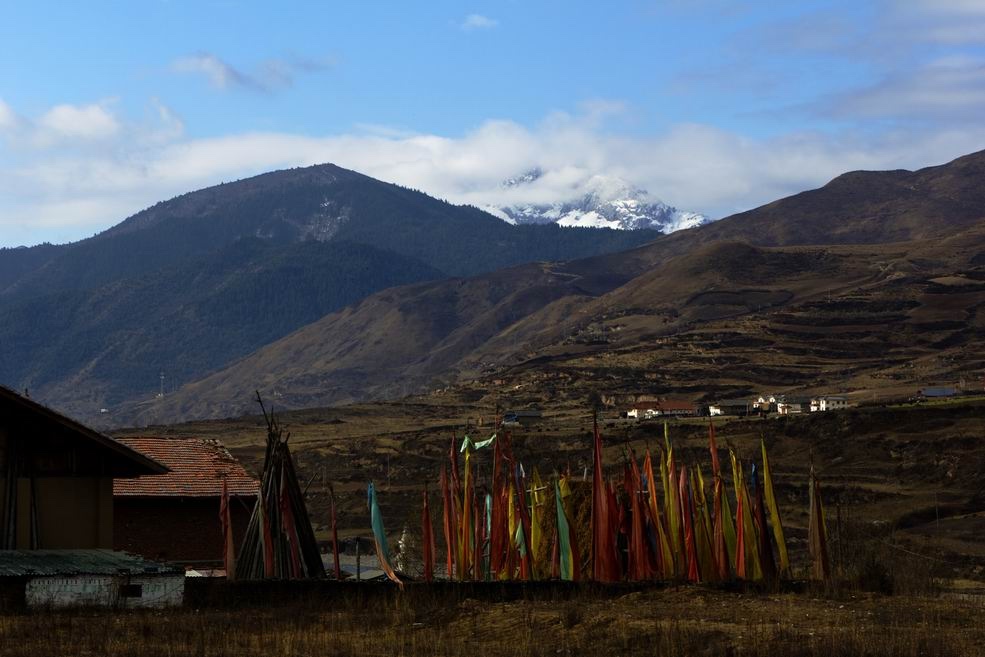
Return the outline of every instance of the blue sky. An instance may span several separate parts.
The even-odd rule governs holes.
[[[328,161],[456,201],[480,204],[558,200],[577,195],[594,176],[618,176],[677,206],[719,217],[822,183],[846,169],[927,166],[985,147],[985,128],[978,119],[985,108],[985,0],[886,0],[866,2],[743,3],[708,0],[465,3],[189,2],[17,3],[0,11],[0,239],[0,246],[78,239],[92,234],[159,200],[215,183],[278,168]],[[499,181],[536,166],[548,173],[527,198],[505,198]]]

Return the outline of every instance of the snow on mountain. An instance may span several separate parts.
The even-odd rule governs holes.
[[[653,197],[646,191],[616,177],[595,175],[577,187],[573,199],[546,203],[536,202],[519,202],[484,207],[487,211],[512,224],[535,224],[556,223],[563,226],[601,227],[625,230],[652,229],[667,233],[708,223],[709,219],[700,214],[677,209]],[[523,197],[525,191],[534,190],[544,173],[538,168],[506,180],[502,184],[505,198]]]

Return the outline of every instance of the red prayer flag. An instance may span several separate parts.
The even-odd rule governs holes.
[[[447,575],[449,579],[453,577],[454,567],[454,557],[457,535],[457,531],[455,525],[455,514],[448,480],[447,469],[442,466],[440,477],[440,483],[442,495],[443,513],[443,531],[446,548],[446,567]]]
[[[720,475],[720,464],[716,440],[714,423],[709,420],[709,447],[711,455],[713,474],[714,478],[718,478]]]
[[[602,445],[596,416],[593,421],[594,444],[593,451],[593,476],[591,530],[592,536],[592,576],[597,581],[612,582],[619,580],[619,572],[615,541],[615,535],[612,530],[612,517],[615,508],[609,504],[610,500],[602,470]]]
[[[638,581],[651,579],[649,543],[645,534],[644,513],[644,503],[641,502],[642,486],[641,478],[635,455],[632,454],[631,463],[629,471],[628,486],[627,492],[630,496],[631,522],[631,528],[629,546],[629,578]]]
[[[679,494],[684,541],[687,563],[687,579],[691,582],[696,582],[700,580],[700,575],[695,537],[693,510],[693,499],[689,487],[686,466],[682,465],[680,470],[679,487]]]
[[[745,579],[747,575],[746,566],[746,550],[745,523],[743,522],[744,506],[744,496],[741,489],[736,491],[737,506],[736,509],[736,547],[735,568],[736,576],[741,579]]]
[[[720,476],[716,476],[714,482],[714,517],[713,540],[713,552],[718,579],[723,582],[729,578],[729,568],[727,547],[724,535],[724,526],[722,498],[724,489],[724,485]]]

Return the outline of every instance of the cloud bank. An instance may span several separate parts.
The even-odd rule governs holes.
[[[113,104],[59,105],[31,120],[0,101],[0,138],[11,147],[0,161],[0,246],[20,244],[19,236],[42,234],[53,240],[82,237],[105,228],[154,203],[191,190],[280,168],[329,162],[459,203],[479,205],[568,200],[581,194],[594,175],[617,176],[678,207],[719,217],[823,184],[845,170],[911,168],[941,163],[985,146],[985,127],[971,121],[941,128],[891,130],[876,135],[846,131],[838,134],[802,132],[757,140],[704,124],[680,124],[650,137],[627,137],[606,131],[607,122],[618,118],[619,103],[592,101],[574,113],[554,113],[530,128],[511,121],[487,121],[462,136],[410,133],[373,127],[342,134],[316,136],[278,132],[253,132],[210,138],[187,138],[180,120],[163,103],[152,101],[154,121],[136,124],[115,113]],[[545,173],[535,184],[505,190],[501,181],[537,167]]]

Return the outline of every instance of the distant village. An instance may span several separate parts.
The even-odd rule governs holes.
[[[783,395],[765,394],[754,397],[727,399],[704,404],[694,402],[664,399],[647,399],[639,401],[630,408],[619,413],[621,418],[637,420],[648,420],[671,417],[763,416],[770,414],[788,415],[838,410],[850,407],[846,396],[824,396],[802,397]]]
[[[777,415],[792,415],[842,410],[850,407],[852,402],[844,395],[821,395],[807,396],[763,394],[757,396],[743,397],[704,403],[643,396],[619,410],[620,418],[640,421],[674,417],[711,417],[730,416],[737,417]],[[962,393],[960,389],[950,386],[931,386],[919,389],[911,401],[956,397]]]

